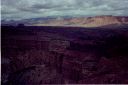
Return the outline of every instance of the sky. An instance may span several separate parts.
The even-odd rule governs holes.
[[[123,16],[128,16],[128,0],[1,0],[1,9],[2,19],[19,19],[34,18],[39,17],[56,16],[88,16],[86,17],[91,16],[106,15]]]

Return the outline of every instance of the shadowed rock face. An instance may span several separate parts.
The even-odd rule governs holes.
[[[126,29],[98,29],[76,28],[72,28],[68,29],[64,27],[21,27],[23,28],[17,27],[2,27],[2,84],[9,84],[18,85],[22,84],[26,85],[31,84],[39,84],[37,85],[44,84],[93,84],[97,83],[100,84],[104,83],[109,84],[122,83],[120,84],[127,83],[128,83],[127,78],[128,80],[128,72],[127,74],[128,68],[128,51],[127,53],[128,45],[128,30]]]

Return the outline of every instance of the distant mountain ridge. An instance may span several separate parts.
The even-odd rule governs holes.
[[[71,26],[86,27],[97,27],[112,26],[116,25],[119,26],[128,25],[128,16],[117,16],[105,15],[103,16],[87,17],[54,17],[38,18],[28,19],[20,20],[19,23],[24,23],[25,25],[32,26]]]
[[[112,24],[119,25],[128,24],[128,17],[118,16],[98,16],[94,17],[87,17],[89,18],[83,17],[73,18],[67,19],[61,18],[57,18],[57,19],[42,23],[34,24],[32,25],[37,26],[48,26],[46,25],[55,26],[75,26],[90,27],[99,27],[109,25],[114,25]]]

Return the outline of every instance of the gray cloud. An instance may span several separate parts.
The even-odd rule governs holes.
[[[67,16],[65,15],[74,16],[84,16],[107,15],[127,15],[128,7],[128,0],[2,0],[1,3],[1,8],[2,18],[20,19],[25,18],[37,17],[54,16]]]

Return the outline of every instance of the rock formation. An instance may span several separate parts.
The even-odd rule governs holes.
[[[128,26],[128,17],[118,16],[109,16],[105,15],[107,16],[102,16],[90,17],[86,18],[88,17],[78,17],[67,19],[55,19],[53,20],[40,23],[33,24],[33,26],[71,26],[86,27],[100,27],[110,25],[115,25],[119,26],[127,24]]]

